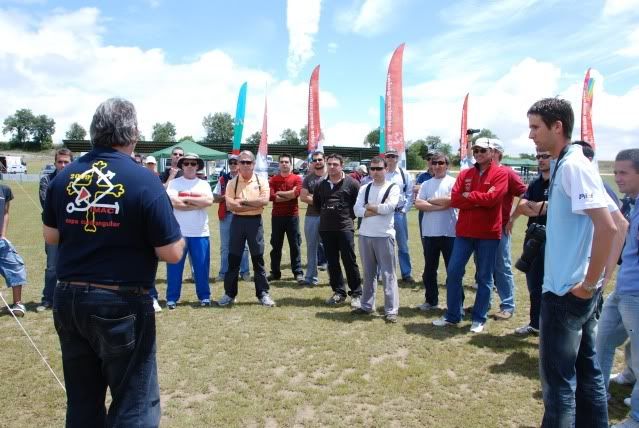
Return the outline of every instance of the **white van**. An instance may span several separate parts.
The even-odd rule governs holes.
[[[0,155],[0,172],[5,173],[27,173],[26,161],[20,156],[10,156]]]

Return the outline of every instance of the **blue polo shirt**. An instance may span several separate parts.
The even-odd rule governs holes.
[[[545,249],[545,269],[542,291],[564,296],[575,284],[584,280],[589,263],[594,228],[591,220],[584,210],[608,207],[608,201],[601,178],[591,163],[584,155],[580,147],[569,146],[567,153],[560,162],[554,179],[550,184],[547,218],[547,239]],[[551,170],[555,169],[554,161]]]
[[[97,148],[68,165],[48,186],[43,216],[44,224],[58,230],[60,235],[57,268],[58,280],[151,287],[155,279],[158,261],[154,249],[177,241],[181,236],[168,195],[156,175],[146,168],[141,168],[130,156],[109,148]]]
[[[635,202],[628,219],[630,224],[624,247],[622,254],[622,262],[617,275],[616,294],[639,294],[639,210]]]

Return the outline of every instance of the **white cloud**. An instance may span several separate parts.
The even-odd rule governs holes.
[[[319,29],[320,14],[321,8],[321,0],[287,0],[287,27],[289,34],[289,42],[287,66],[290,77],[296,77],[301,69],[314,54],[313,45],[315,36]]]
[[[353,3],[351,7],[340,10],[336,16],[336,24],[339,31],[346,32],[352,32],[360,35],[369,36],[376,35],[383,32],[391,26],[393,22],[393,11],[398,8],[398,1],[386,0],[364,0]]]
[[[327,48],[328,52],[332,54],[337,52],[337,50],[339,46],[336,42],[330,42],[329,44],[328,42]]]
[[[636,12],[639,8],[639,0],[606,0],[603,10],[604,16],[614,16],[626,13],[632,12]]]
[[[506,18],[510,23],[517,19],[526,17],[529,9],[539,2],[539,0],[517,0],[490,2],[478,2],[475,0],[467,0],[454,3],[449,7],[441,11],[441,15],[444,20],[453,25],[467,28],[476,31],[483,31],[486,29],[485,25],[489,25],[493,26]]]
[[[639,27],[637,27],[627,35],[627,42],[629,44],[625,47],[617,51],[618,54],[627,57],[639,57]]]

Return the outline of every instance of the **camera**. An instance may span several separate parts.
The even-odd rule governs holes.
[[[519,270],[525,273],[529,272],[532,264],[540,254],[542,248],[546,239],[546,226],[535,223],[531,223],[526,231],[525,236],[525,241],[522,254],[515,264],[515,267]]]
[[[467,129],[466,134],[467,135],[471,135],[481,132],[481,130],[479,129]]]

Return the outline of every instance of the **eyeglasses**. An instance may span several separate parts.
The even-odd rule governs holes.
[[[375,167],[371,166],[370,165],[369,170],[374,171],[380,171],[384,169],[384,167]]]
[[[231,165],[237,165],[238,163],[238,161],[232,160],[234,161],[229,161],[228,164]]]
[[[393,154],[386,154],[385,157],[388,158],[393,159],[398,157],[397,155]]]
[[[240,160],[239,163],[243,165],[250,165],[254,162],[250,160]]]
[[[330,167],[338,167],[342,165],[340,163],[336,163],[330,162],[326,164]]]
[[[192,162],[184,161],[183,163],[182,161],[182,166],[196,166],[198,165],[197,161]]]
[[[550,158],[552,156],[548,154],[540,154],[542,155],[537,155],[535,156],[537,160],[543,159],[546,160]]]
[[[177,153],[173,153],[172,156],[183,157],[184,155],[183,153],[175,152]]]
[[[312,163],[322,162],[325,160],[322,158],[316,158],[311,160]]]
[[[473,153],[481,153],[483,154],[487,152],[489,150],[485,148],[473,148]]]
[[[444,161],[431,161],[431,165],[435,166],[436,165],[443,166],[441,165],[446,165],[446,162]]]

